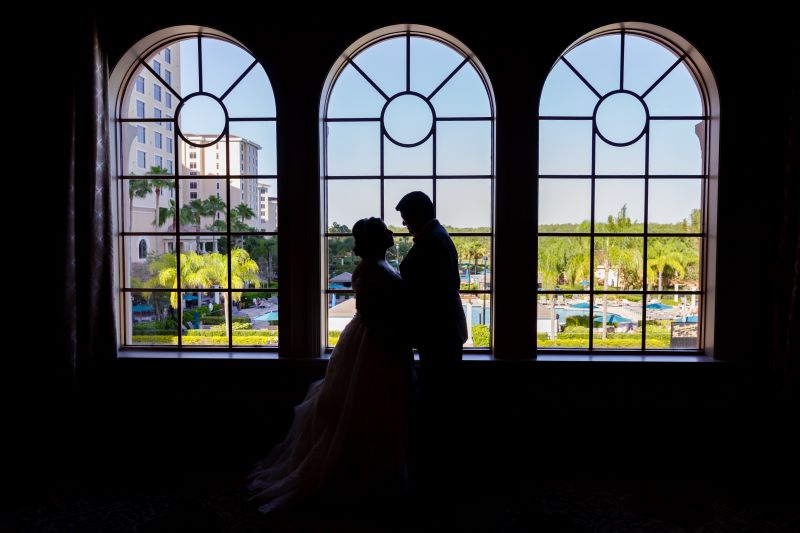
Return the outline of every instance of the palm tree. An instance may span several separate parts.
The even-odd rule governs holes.
[[[207,198],[204,202],[204,212],[214,220],[211,224],[206,226],[207,230],[218,232],[223,232],[227,231],[227,224],[225,220],[216,220],[217,213],[224,213],[227,206],[225,202],[219,197],[212,195]],[[214,251],[218,251],[217,244],[217,236],[212,237]]]
[[[256,216],[254,211],[245,203],[241,203],[233,209],[231,214],[239,219],[242,224],[245,224],[247,220],[254,218]]]
[[[153,223],[154,227],[161,227],[162,225],[159,217],[161,213],[160,202],[160,196],[163,189],[174,189],[175,185],[174,180],[161,178],[152,178],[148,180],[152,191],[155,192],[155,196],[156,200],[155,205],[155,212],[156,216]],[[151,166],[148,175],[158,176],[165,175],[169,175],[169,171],[163,167],[157,166]]]
[[[176,254],[166,253],[156,257],[148,264],[148,268],[154,276],[144,284],[150,288],[169,288],[176,289],[180,286],[182,288],[194,288],[203,287],[205,278],[197,273],[203,268],[202,257],[194,252],[180,253],[180,284],[178,280],[177,258]],[[170,292],[170,304],[173,308],[178,309],[178,292]]]
[[[663,273],[668,266],[681,278],[685,274],[684,265],[688,263],[690,259],[683,251],[678,248],[676,240],[670,239],[667,243],[662,239],[651,239],[648,245],[648,254],[647,264],[649,271],[657,277],[658,281],[658,291],[662,290]]]
[[[564,255],[560,245],[562,241],[558,239],[554,239],[546,238],[539,238],[537,270],[542,279],[542,288],[546,289],[551,287],[555,289],[564,267]],[[555,294],[549,294],[551,313],[551,321],[550,330],[552,339],[556,339],[557,333],[555,306]]]
[[[236,218],[232,222],[232,231],[244,233],[253,230],[245,221],[251,219],[256,216],[255,212],[245,203],[241,203],[231,211],[231,216]],[[239,241],[239,247],[243,247],[243,235],[238,237]]]
[[[261,284],[258,275],[259,269],[257,264],[243,248],[231,249],[230,286],[228,272],[228,255],[213,253],[202,256],[203,266],[198,272],[198,276],[202,277],[205,287],[217,286],[226,289],[240,289],[248,287],[260,288]],[[225,317],[227,335],[231,336],[231,329],[228,319],[228,300],[223,295],[223,313]],[[230,292],[232,302],[240,302],[242,292]]]
[[[128,180],[129,192],[129,231],[132,231],[133,217],[133,202],[134,198],[138,198],[142,199],[144,198],[153,191],[152,186],[149,179],[133,179]]]
[[[483,257],[488,254],[488,249],[486,245],[480,238],[475,238],[470,240],[467,246],[466,252],[469,259],[474,259],[475,270],[475,274],[477,275],[479,259]]]

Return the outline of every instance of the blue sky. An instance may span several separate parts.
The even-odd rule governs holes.
[[[411,43],[411,90],[423,96],[407,95],[393,99],[386,109],[384,126],[395,139],[411,144],[425,135],[433,123],[432,107],[437,117],[490,117],[490,99],[476,70],[467,63],[427,104],[426,98],[464,58],[445,44],[416,36]],[[436,172],[440,176],[491,174],[491,122],[476,120],[463,122],[436,122]],[[540,121],[539,170],[541,174],[569,175],[591,173],[591,120]],[[378,122],[328,123],[328,175],[379,176],[381,136]],[[650,175],[702,175],[701,148],[695,129],[698,119],[670,121],[650,120]],[[490,219],[489,180],[438,180],[437,185],[437,216],[446,224],[461,227],[488,226]],[[620,35],[595,38],[571,50],[565,57],[602,95],[620,89]],[[599,100],[562,60],[557,62],[547,79],[540,100],[541,116],[591,116]],[[579,222],[590,218],[588,180],[540,180],[539,222],[543,224]],[[674,53],[643,37],[626,36],[623,89],[642,95],[676,60]],[[699,116],[703,111],[699,90],[687,68],[681,63],[644,98],[650,116]],[[333,88],[328,109],[328,117],[379,118],[386,101],[351,65],[345,68]],[[333,180],[329,182],[329,220],[350,225],[360,217],[380,215],[380,192],[377,180]],[[405,38],[392,38],[366,49],[353,60],[390,98],[405,90]],[[700,207],[700,179],[682,179],[677,181],[652,180],[650,186],[650,221],[676,222],[688,217],[691,209]],[[227,42],[203,38],[204,89],[220,96],[254,59],[247,52]],[[231,117],[275,117],[274,96],[264,69],[258,64],[224,101]],[[605,136],[618,142],[635,136],[645,125],[645,110],[636,98],[624,93],[605,99],[597,114],[597,126]],[[644,220],[644,188],[642,180],[603,180],[597,180],[597,217],[604,218],[626,204],[632,219]],[[431,175],[434,161],[432,139],[414,148],[401,147],[383,138],[385,175]],[[596,175],[644,174],[645,140],[620,149],[596,139]],[[260,144],[259,174],[276,173],[274,122],[231,123],[231,132]],[[191,112],[181,113],[182,130],[207,133],[221,129],[221,113],[213,100],[203,103],[195,99]],[[417,189],[432,193],[433,180],[386,180],[384,215],[388,224],[400,224],[393,207],[404,192]],[[181,94],[197,91],[197,43],[194,39],[181,42]],[[273,181],[272,194],[278,195]]]

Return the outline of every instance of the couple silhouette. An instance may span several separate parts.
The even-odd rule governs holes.
[[[454,404],[463,345],[467,338],[466,322],[459,295],[460,282],[457,253],[448,232],[435,218],[431,199],[419,190],[405,195],[396,206],[415,242],[399,267],[399,273],[386,262],[386,250],[394,245],[393,234],[379,218],[360,219],[353,227],[354,251],[361,259],[352,276],[357,313],[343,331],[329,361],[324,378],[311,384],[304,400],[296,407],[289,433],[250,474],[251,500],[259,502],[259,510],[265,513],[323,495],[344,503],[385,501],[408,492],[410,484],[419,485],[423,492],[435,491],[450,478],[448,454],[453,444]],[[420,377],[416,379],[413,355],[415,347],[420,357]],[[409,446],[411,433],[415,444]]]

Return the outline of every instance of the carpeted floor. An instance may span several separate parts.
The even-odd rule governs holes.
[[[12,507],[0,513],[0,532],[203,532],[309,531],[473,531],[571,533],[593,532],[702,533],[744,532],[763,533],[796,533],[800,531],[800,507],[782,491],[761,490],[752,487],[737,491],[728,486],[693,480],[646,482],[635,480],[530,481],[510,490],[497,491],[489,485],[452,503],[439,498],[425,502],[410,499],[382,509],[330,506],[321,501],[266,516],[259,514],[254,505],[247,502],[242,482],[233,477],[184,481],[163,487],[129,486],[122,488],[103,488],[64,484],[53,488],[45,495],[21,497]]]

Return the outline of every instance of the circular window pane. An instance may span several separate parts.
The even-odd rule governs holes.
[[[645,109],[640,99],[631,94],[619,92],[611,95],[601,101],[596,112],[596,123],[599,133],[606,139],[614,143],[624,144],[635,141],[644,130],[647,118]]]
[[[182,136],[190,136],[194,134],[202,134],[208,137],[217,137],[223,134],[226,122],[226,114],[222,105],[215,99],[207,95],[197,94],[186,99],[179,110],[178,121]]]
[[[432,130],[433,120],[433,114],[429,103],[418,95],[407,93],[399,96],[389,101],[384,111],[383,122],[387,134],[395,143],[403,145],[412,145],[420,143],[426,139]]]

